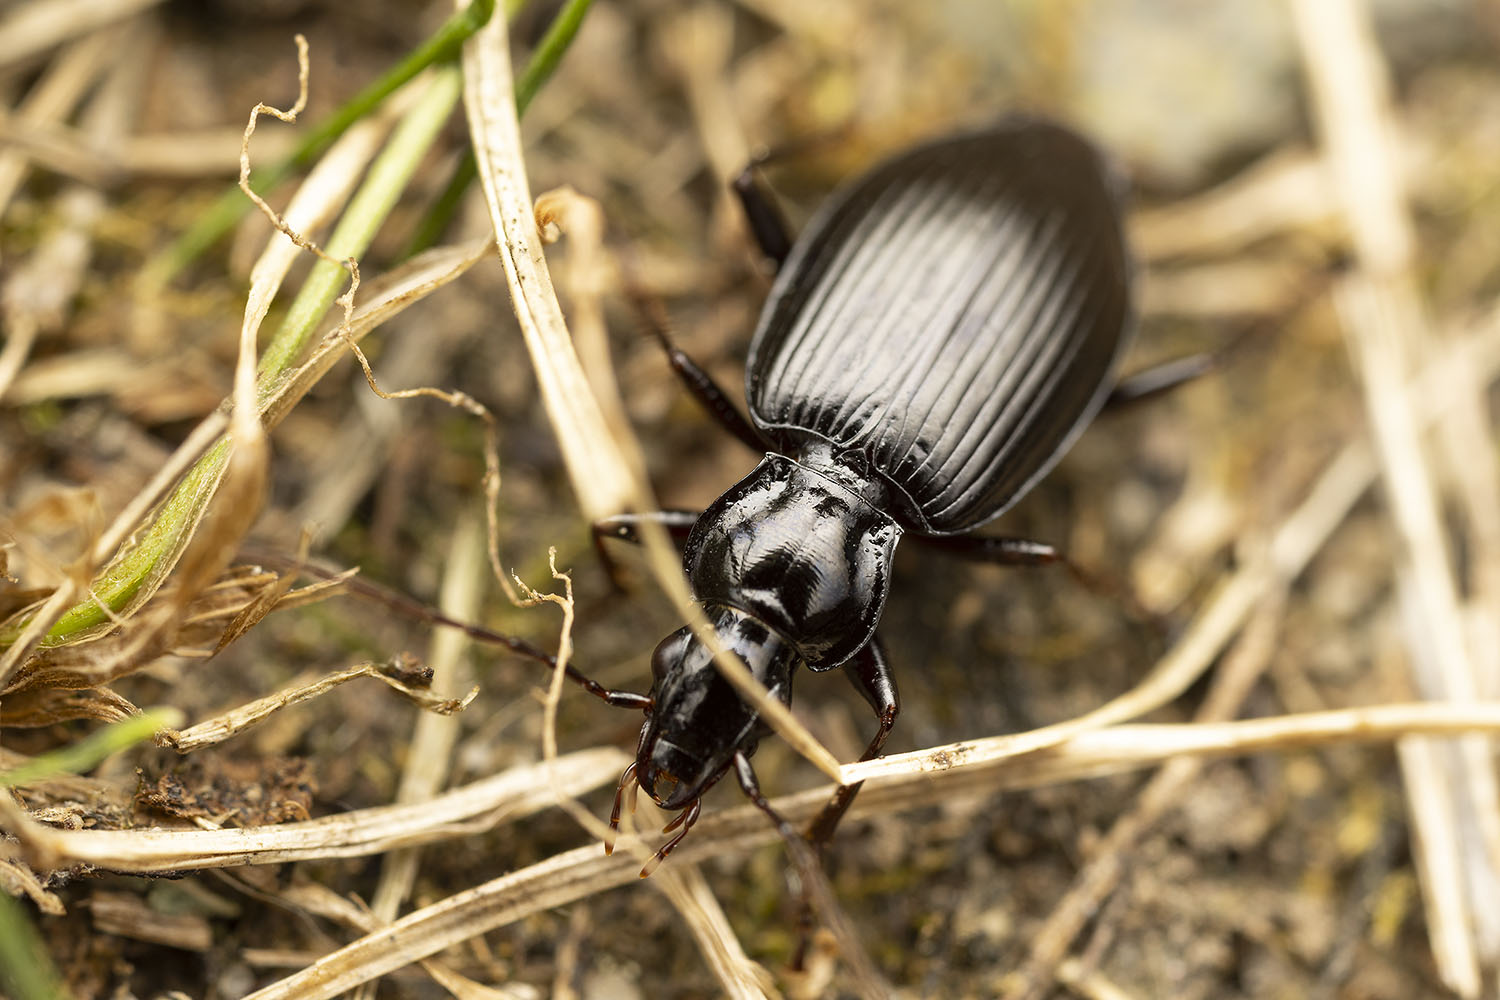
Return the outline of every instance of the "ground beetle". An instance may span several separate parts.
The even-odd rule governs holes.
[[[928,143],[892,158],[834,193],[793,245],[748,172],[736,183],[763,251],[781,267],[749,348],[746,389],[751,419],[746,421],[702,369],[668,343],[672,365],[715,415],[765,460],[701,514],[668,511],[649,516],[685,538],[684,564],[695,594],[720,640],[776,698],[789,704],[795,668],[844,671],[880,718],[864,759],[878,754],[899,712],[896,685],[874,635],[888,591],[894,548],[904,534],[963,555],[999,562],[1034,564],[1058,558],[1048,546],[1011,538],[957,538],[1006,511],[1054,465],[1109,396],[1114,370],[1133,326],[1132,265],[1122,232],[1121,185],[1096,150],[1071,130],[1043,120],[1018,116],[984,129]],[[621,778],[611,826],[636,782],[664,809],[682,811],[666,830],[681,828],[642,871],[644,877],[679,843],[698,816],[700,795],[732,766],[748,795],[764,807],[748,758],[768,728],[715,668],[709,651],[685,627],[659,643],[652,658],[653,684],[648,696],[594,690],[609,701],[646,711],[635,761]],[[842,789],[809,829],[814,844],[826,841],[858,786]],[[595,536],[633,539],[640,517],[623,516],[598,525]]]

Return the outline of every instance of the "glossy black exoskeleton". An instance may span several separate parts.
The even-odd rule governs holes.
[[[996,562],[1040,562],[1052,557],[1047,547],[1012,539],[952,539],[1002,514],[1054,465],[1104,402],[1132,323],[1131,264],[1122,233],[1119,185],[1091,145],[1059,124],[1020,118],[915,148],[882,164],[835,193],[789,250],[760,319],[747,363],[748,424],[701,370],[677,351],[672,362],[699,396],[746,442],[768,453],[758,467],[693,521],[683,555],[692,588],[721,641],[778,700],[789,704],[795,670],[844,670],[881,718],[865,757],[877,755],[899,711],[894,681],[875,640],[897,543],[905,533]],[[684,811],[668,829],[683,828],[656,856],[663,859],[697,818],[699,796],[732,766],[748,794],[763,804],[747,760],[768,728],[717,670],[707,649],[685,627],[663,641],[652,656],[653,684],[645,708],[636,761],[621,779],[622,796],[633,779],[664,809]],[[778,235],[764,204],[748,203],[763,248],[775,258]],[[846,788],[814,824],[813,839],[825,839],[854,794]],[[606,535],[633,537],[632,518],[618,518],[603,529]],[[680,533],[689,517],[662,515]]]

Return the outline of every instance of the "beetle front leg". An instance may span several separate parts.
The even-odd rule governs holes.
[[[843,666],[844,672],[874,710],[878,721],[878,729],[860,759],[865,762],[879,756],[899,714],[899,698],[894,677],[878,641],[873,640]],[[820,853],[831,839],[838,824],[851,805],[862,783],[841,786],[808,827],[807,839]]]

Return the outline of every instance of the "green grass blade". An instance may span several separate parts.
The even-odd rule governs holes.
[[[554,18],[515,85],[515,95],[518,116],[523,116],[531,101],[554,72],[571,45],[592,4],[592,0],[570,0]],[[469,148],[456,166],[446,186],[425,217],[403,254],[403,258],[412,256],[436,244],[456,214],[469,187],[478,175],[473,149]]]
[[[495,0],[474,0],[464,10],[454,14],[434,34],[387,73],[375,81],[312,130],[292,154],[280,163],[251,172],[251,188],[262,195],[300,168],[312,163],[330,144],[359,119],[368,114],[389,95],[429,66],[452,59],[463,42],[487,22],[494,12]],[[141,277],[146,288],[163,286],[192,261],[225,235],[252,206],[237,186],[225,192],[187,231],[148,263]],[[509,18],[525,0],[506,0],[505,11]]]
[[[65,988],[40,936],[21,903],[0,891],[0,995],[17,1000],[60,1000],[71,995]]]
[[[404,119],[371,168],[368,177],[350,203],[324,250],[338,260],[362,255],[415,172],[462,95],[462,73],[455,65],[440,67],[425,95]],[[263,392],[296,362],[347,278],[344,268],[334,261],[318,259],[259,364]]]
[[[159,730],[181,725],[183,713],[173,708],[159,708],[150,710],[101,728],[79,741],[38,756],[15,768],[0,772],[0,788],[13,788],[65,774],[78,774],[90,770],[107,757],[149,738]]]

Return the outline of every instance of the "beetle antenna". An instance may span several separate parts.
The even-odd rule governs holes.
[[[507,649],[518,656],[538,662],[553,671],[556,667],[555,656],[524,640],[480,625],[453,617],[400,591],[362,576],[352,576],[343,578],[341,585],[350,595],[381,606],[395,613],[416,621],[455,629],[474,641]],[[565,665],[565,673],[569,680],[613,707],[633,708],[649,712],[652,703],[649,696],[607,688],[570,665]],[[312,561],[297,561],[276,553],[248,550],[244,554],[254,562],[269,565],[324,581],[337,580],[345,574]]]

